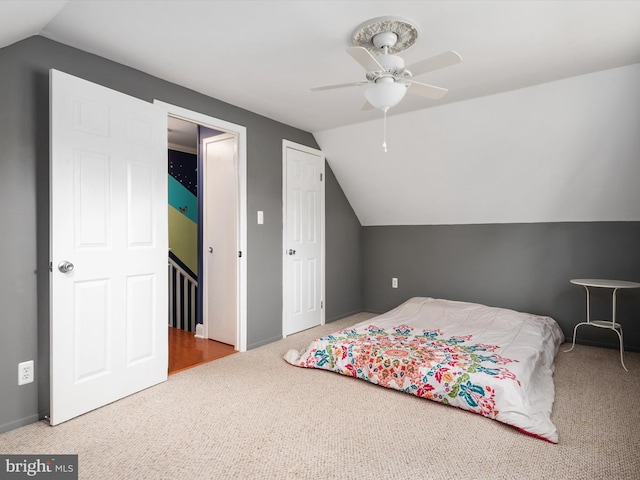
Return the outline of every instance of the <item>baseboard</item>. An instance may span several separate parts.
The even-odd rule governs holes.
[[[337,316],[332,317],[329,319],[325,319],[325,323],[331,323],[356,314],[365,312],[366,310],[362,309],[358,309],[347,313],[341,314]]]
[[[39,414],[34,414],[23,418],[7,423],[0,425],[0,433],[2,433],[22,427],[36,422],[40,420]]]
[[[277,336],[269,339],[263,340],[259,342],[249,345],[247,345],[247,350],[249,350],[263,346],[283,339],[283,337],[281,336]]]
[[[203,329],[203,325],[202,323],[198,323],[197,325],[196,323],[196,331],[194,336],[197,338],[205,338]]]
[[[619,350],[619,343],[612,343],[602,342],[587,340],[576,340],[576,345],[583,345],[611,349]],[[629,352],[639,352],[640,348],[633,346],[624,345],[624,351]],[[572,338],[565,338],[565,343],[572,343]]]
[[[371,308],[372,309],[366,308],[365,308],[361,311],[371,313],[378,315],[380,315],[386,313],[392,309],[386,310],[378,310]]]

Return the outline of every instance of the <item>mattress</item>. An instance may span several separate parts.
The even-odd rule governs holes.
[[[476,413],[517,428],[526,433],[554,443],[558,442],[557,431],[550,418],[555,394],[553,379],[554,359],[564,338],[562,330],[553,318],[478,304],[425,297],[415,297],[386,313],[316,340],[302,351],[290,350],[283,358],[293,366],[328,370]]]

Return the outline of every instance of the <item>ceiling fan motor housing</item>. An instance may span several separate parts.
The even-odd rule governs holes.
[[[390,70],[397,69],[399,70],[404,68],[404,62],[403,58],[397,55],[393,55],[389,54],[390,55],[382,55],[376,58],[379,64],[386,70]]]
[[[388,55],[381,55],[375,58],[383,69],[383,71],[371,71],[367,72],[366,77],[368,80],[376,83],[382,78],[393,78],[395,81],[404,80],[411,78],[411,73],[407,70],[404,69],[405,64],[404,59],[399,56],[390,54]]]

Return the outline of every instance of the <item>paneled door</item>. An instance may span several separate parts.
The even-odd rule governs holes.
[[[50,182],[51,327],[50,336],[51,373],[50,424],[55,425],[163,381],[167,378],[168,357],[167,282],[167,158],[166,115],[154,105],[52,69],[50,73],[50,131],[51,135]]]
[[[237,137],[232,134],[221,134],[203,140],[202,151],[203,187],[200,191],[203,196],[203,238],[204,254],[202,276],[207,280],[203,283],[206,287],[203,297],[203,319],[206,330],[206,336],[210,339],[239,347],[237,331],[239,278],[238,271],[240,264],[238,237],[238,192]]]
[[[283,299],[284,307],[283,334],[289,335],[324,323],[324,167],[325,157],[320,151],[284,140],[283,148],[284,176],[283,196],[284,212],[284,224]]]

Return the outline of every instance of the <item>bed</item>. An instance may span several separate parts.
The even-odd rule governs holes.
[[[290,350],[283,358],[294,366],[328,370],[473,412],[514,427],[528,434],[555,443],[559,442],[557,432],[550,418],[554,397],[553,369],[555,356],[565,336],[553,318],[471,303],[423,297],[415,297],[386,313],[314,341],[303,351]]]

